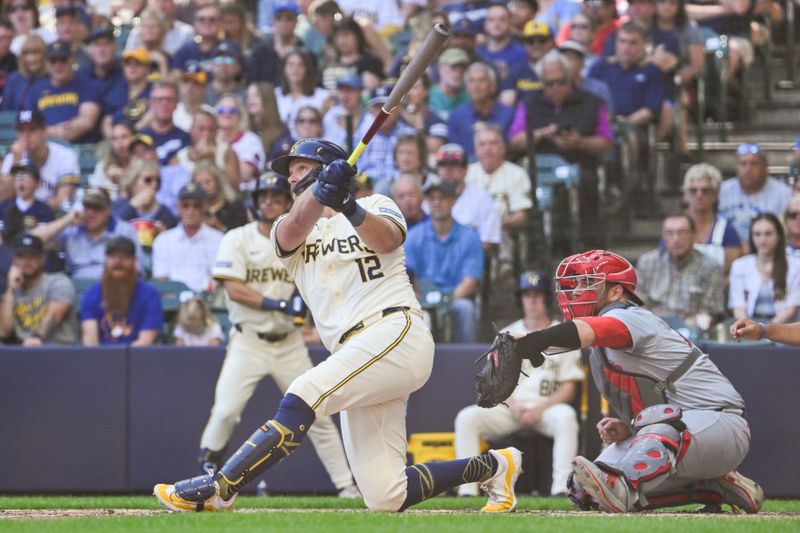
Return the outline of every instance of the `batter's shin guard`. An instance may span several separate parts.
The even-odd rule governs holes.
[[[222,467],[218,475],[222,484],[227,484],[228,492],[237,492],[251,480],[290,454],[301,443],[295,440],[295,433],[272,419],[256,430]]]
[[[268,421],[253,434],[245,442],[223,466],[217,476],[223,497],[226,501],[231,494],[237,492],[253,479],[290,454],[301,442],[316,417],[312,409],[300,398],[292,394],[287,394],[282,400],[274,419]]]

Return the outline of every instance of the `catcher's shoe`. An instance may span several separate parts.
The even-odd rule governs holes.
[[[488,500],[481,511],[495,513],[506,513],[513,512],[518,504],[515,492],[515,484],[522,471],[522,453],[514,447],[510,447],[499,450],[490,450],[489,452],[498,462],[497,470],[491,478],[481,484],[481,488],[488,493]]]
[[[601,469],[593,462],[581,456],[577,456],[573,462],[573,471],[577,480],[586,492],[597,501],[601,510],[613,513],[623,513],[629,511],[630,491],[624,478],[616,474],[606,472]]]
[[[722,497],[723,502],[751,514],[759,512],[762,506],[764,498],[764,492],[761,486],[757,483],[734,470],[723,477],[707,481],[707,487],[711,490],[718,492]]]
[[[214,482],[215,491],[211,496],[203,500],[195,501],[185,499],[176,494],[175,485],[169,484],[157,484],[154,488],[153,493],[161,504],[170,510],[178,512],[217,511],[222,511],[233,510],[236,494],[227,501],[223,500],[219,493],[219,486],[217,482]]]

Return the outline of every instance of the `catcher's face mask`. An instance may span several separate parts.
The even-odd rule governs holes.
[[[586,261],[582,255],[576,254],[565,259],[558,266],[555,277],[556,295],[564,320],[590,316],[594,314],[595,306],[602,291],[605,281],[605,275],[601,273],[596,273],[591,262]]]

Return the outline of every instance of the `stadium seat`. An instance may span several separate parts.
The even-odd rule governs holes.
[[[161,296],[163,309],[165,314],[165,319],[170,314],[177,313],[180,306],[180,295],[184,292],[193,292],[187,285],[180,281],[162,280],[151,280],[150,283],[157,289]]]
[[[3,156],[8,153],[11,145],[17,138],[15,126],[16,116],[17,113],[13,111],[4,111],[0,113],[0,156]]]
[[[76,309],[79,310],[82,299],[85,293],[90,287],[99,281],[95,279],[75,278],[71,278],[72,283],[74,287],[76,295],[75,301],[76,303]]]

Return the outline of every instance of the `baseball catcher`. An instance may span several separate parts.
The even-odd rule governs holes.
[[[637,277],[633,266],[623,257],[608,251],[594,250],[569,256],[558,265],[555,278],[557,299],[566,322],[516,339],[514,352],[541,362],[541,353],[591,347],[590,363],[595,384],[620,418],[605,417],[597,425],[599,436],[609,445],[594,461],[576,456],[568,485],[569,498],[581,509],[597,507],[604,511],[618,513],[694,503],[718,506],[725,503],[749,513],[759,512],[764,498],[761,486],[735,471],[748,452],[750,439],[744,401],[732,384],[703,351],[644,308],[636,293]],[[500,351],[496,349],[487,364],[499,359]]]

